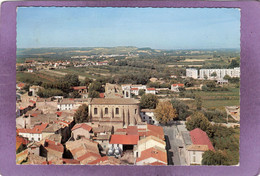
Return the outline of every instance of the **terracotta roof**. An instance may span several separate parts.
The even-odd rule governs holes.
[[[104,93],[101,93],[99,94],[100,98],[105,98],[105,97]]]
[[[147,124],[147,128],[148,130],[146,134],[148,136],[152,135],[161,139],[164,140],[164,132],[162,127],[160,126],[158,126]]]
[[[24,145],[26,145],[30,142],[28,140],[23,137],[19,136],[16,136],[16,142],[20,142]]]
[[[19,129],[17,130],[19,134],[20,133],[37,133],[35,134],[39,133],[38,134],[42,133],[42,132],[48,125],[48,123],[42,123],[41,125],[37,125],[32,129],[26,129],[22,128],[24,129]]]
[[[190,130],[190,135],[193,145],[207,145],[209,150],[214,150],[214,148],[211,142],[206,133],[207,132],[205,132],[198,128],[195,129],[191,131]]]
[[[140,90],[137,88],[131,88],[131,90]]]
[[[115,135],[111,135],[111,138],[109,143],[112,144],[117,144],[132,145],[137,145],[139,139],[139,135],[121,135],[113,134]]]
[[[157,147],[152,147],[150,148],[145,150],[141,152],[141,156],[135,160],[137,161],[135,162],[138,162],[149,158],[153,158],[157,159],[157,160],[162,162],[167,163],[167,157],[166,150],[163,150]]]
[[[46,139],[45,142],[44,147],[48,150],[49,149],[54,150],[58,152],[62,152],[63,154],[64,149],[63,145],[59,143]]]
[[[166,145],[166,143],[162,140],[161,139],[154,136],[149,136],[147,137],[142,139],[138,141],[138,145],[139,145],[143,143],[145,143],[150,140],[153,140],[164,145]]]
[[[22,88],[26,85],[23,83],[19,83],[18,82],[17,87]]]
[[[60,116],[62,115],[62,112],[56,112],[57,115]]]
[[[64,164],[80,164],[80,161],[73,159],[66,159],[62,158]]]
[[[147,88],[148,91],[153,91],[154,90],[155,91],[157,89],[153,88]]]
[[[176,86],[183,87],[185,85],[183,84],[172,84],[172,86]]]
[[[71,131],[75,130],[79,128],[82,128],[90,132],[92,129],[92,127],[84,123],[80,123],[82,124],[76,124],[71,130]]]
[[[72,88],[74,89],[72,90],[76,90],[87,89],[87,87],[85,86],[76,86]]]
[[[18,149],[22,144],[22,142],[20,142],[16,141],[16,152]]]
[[[97,164],[102,165],[118,165],[120,164],[120,160],[115,158],[116,157],[110,156],[110,157],[108,156],[104,156],[106,157],[102,157],[94,161],[89,163],[90,164],[95,165]]]
[[[98,98],[94,98],[91,102],[90,104],[93,105],[93,104],[96,105],[128,105],[137,104],[140,102],[136,100],[131,98],[126,99],[124,98],[101,98],[103,99]]]
[[[92,152],[88,152],[78,158],[76,159],[79,160],[81,162],[86,159],[90,157],[95,157],[97,159],[101,157],[100,155]]]
[[[167,164],[156,161],[157,162],[149,163],[149,165],[157,166],[162,165],[167,165]]]

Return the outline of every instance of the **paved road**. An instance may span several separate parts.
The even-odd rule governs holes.
[[[166,145],[168,158],[168,164],[171,165],[181,165],[180,158],[177,145],[176,144],[175,131],[176,126],[172,125],[173,126],[163,126],[164,131],[166,138],[165,136],[166,141]]]

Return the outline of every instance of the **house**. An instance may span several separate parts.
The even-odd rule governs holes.
[[[83,137],[90,139],[90,132],[92,131],[92,127],[84,123],[82,123],[78,124],[74,125],[74,126],[71,130],[72,132],[72,136],[75,140],[80,138]]]
[[[75,103],[74,100],[75,99],[69,98],[64,99],[66,98],[63,99],[59,101],[61,102],[58,102],[57,107],[58,110],[71,110],[76,109]]]
[[[96,160],[101,158],[101,156],[99,154],[91,152],[88,152],[83,155],[77,158],[77,160],[81,163],[79,164],[85,165],[90,163]]]
[[[115,158],[116,157],[107,156],[103,156],[105,157],[102,157],[89,163],[91,165],[120,165],[120,160]]]
[[[29,69],[27,70],[30,74],[31,73],[35,71],[31,68],[27,68]]]
[[[171,91],[175,92],[179,92],[180,90],[179,91],[180,86],[182,89],[184,86],[184,84],[172,84],[171,87]]]
[[[123,151],[129,150],[133,151],[134,147],[138,144],[139,139],[139,135],[127,135],[113,134],[115,135],[111,135],[111,138],[109,144],[109,149],[108,154],[111,155],[115,155],[119,156],[121,155]]]
[[[80,94],[86,94],[87,92],[87,87],[85,86],[76,86],[71,88],[73,89],[73,90],[78,92]]]
[[[92,123],[109,126],[113,126],[115,129],[120,128],[126,127],[130,125],[135,125],[141,122],[140,112],[139,107],[139,103],[137,100],[129,98],[130,99],[118,98],[93,98],[89,105],[89,114],[90,120]]]
[[[30,91],[32,96],[37,96],[37,94],[41,87],[40,86],[36,86],[34,85],[29,87],[29,93]]]
[[[42,156],[46,157],[48,161],[52,160],[57,158],[58,159],[62,158],[64,150],[64,148],[62,144],[46,139],[44,143],[44,146],[43,146],[45,150],[42,150],[42,152],[41,156]]]
[[[149,148],[157,146],[155,147],[161,147],[159,148],[164,149],[166,148],[166,144],[165,141],[162,140],[154,136],[149,136],[147,137],[142,139],[138,141],[137,149],[134,152],[134,156],[138,158],[140,156],[141,152]]]
[[[167,154],[166,150],[159,147],[155,146],[142,151],[140,155],[141,156],[136,159],[136,165],[167,165]]]
[[[130,91],[131,89],[131,94],[138,95],[139,93],[139,89],[137,88],[131,88]]]
[[[214,152],[214,148],[210,140],[205,132],[198,128],[194,129],[195,130],[190,131],[190,136],[192,144],[188,146],[187,147],[188,155],[186,156],[187,158],[187,164],[190,165],[201,165],[202,157],[203,153],[208,150],[213,150]]]
[[[33,126],[35,127],[31,129],[24,129],[26,128],[20,129],[17,130],[18,134],[19,135],[25,137],[23,138],[28,138],[29,141],[38,141],[42,140],[42,132],[48,125],[48,123],[43,123],[40,125]]]
[[[116,84],[114,84],[106,83],[105,88],[105,97],[108,98],[123,98],[123,94],[122,87]]]
[[[25,148],[26,150],[26,147],[29,142],[28,140],[20,136],[16,136],[16,153],[18,153],[24,150]]]
[[[156,92],[156,89],[154,88],[146,88],[145,93],[148,94],[154,94],[155,96]]]
[[[140,114],[143,122],[147,122],[149,124],[154,125],[158,125],[159,123],[156,118],[154,113],[154,109],[142,109]]]
[[[16,89],[21,90],[27,85],[24,83],[19,83],[17,84],[16,85]]]

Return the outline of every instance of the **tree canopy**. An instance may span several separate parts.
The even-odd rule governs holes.
[[[180,101],[176,100],[171,100],[171,103],[173,107],[174,108],[176,109],[177,117],[179,120],[186,120],[186,118],[189,114],[190,116],[189,108],[186,104]]]
[[[87,122],[89,121],[88,110],[88,106],[86,104],[82,104],[77,110],[74,115],[74,119],[76,123],[80,123]]]
[[[152,94],[145,94],[143,95],[142,96],[140,101],[140,105],[142,109],[155,109],[157,104],[158,104],[159,100],[158,102],[158,97],[156,95]]]
[[[203,160],[202,158],[202,165],[226,165],[228,164],[228,160],[226,156],[224,156],[224,154],[220,151],[215,151],[207,150],[209,151],[205,151],[202,156]]]
[[[170,121],[176,118],[177,118],[176,108],[175,110],[172,105],[169,101],[166,102],[159,102],[155,110],[155,116],[158,122],[165,124],[166,124]]]

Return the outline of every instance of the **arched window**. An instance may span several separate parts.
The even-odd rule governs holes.
[[[119,114],[119,108],[116,108],[116,114]]]
[[[108,108],[105,108],[105,114],[108,114]]]
[[[127,91],[126,93],[126,97],[129,97],[129,93]]]
[[[94,108],[94,114],[97,114],[97,108]]]

